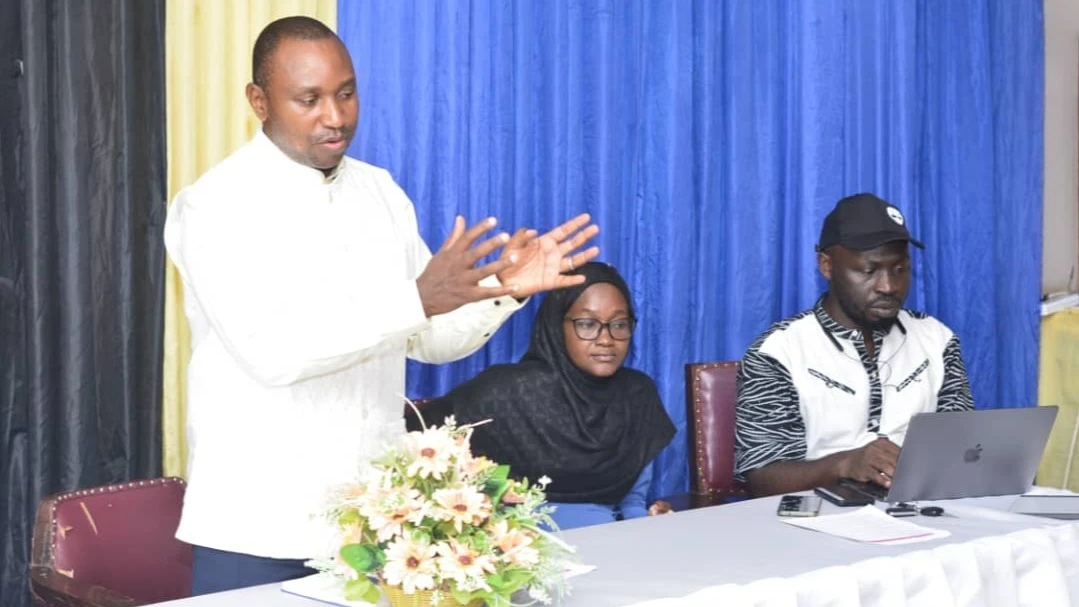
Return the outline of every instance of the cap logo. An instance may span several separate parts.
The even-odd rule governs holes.
[[[899,225],[904,225],[904,218],[901,212],[897,208],[889,206],[886,210],[888,215],[893,221]]]

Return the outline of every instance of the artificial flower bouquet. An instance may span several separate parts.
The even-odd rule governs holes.
[[[565,568],[574,560],[573,549],[544,529],[556,529],[549,515],[553,508],[546,506],[544,488],[551,481],[544,476],[534,484],[509,478],[509,467],[471,454],[469,443],[474,425],[458,427],[451,416],[444,425],[406,434],[400,446],[390,450],[374,462],[361,482],[335,490],[329,514],[340,532],[341,548],[335,557],[311,565],[345,578],[345,599],[375,603],[384,590],[393,605],[404,595],[412,605],[514,605],[510,598],[523,589],[530,602],[550,602],[552,594],[565,592]]]

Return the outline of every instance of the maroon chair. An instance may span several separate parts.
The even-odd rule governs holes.
[[[740,364],[737,360],[727,362],[693,363],[685,364],[687,434],[690,475],[690,493],[663,498],[676,510],[688,509],[723,504],[747,498],[748,494],[744,485],[734,478],[734,415],[737,396],[736,379]]]
[[[31,593],[37,605],[91,607],[128,607],[190,597],[192,568],[192,547],[174,538],[179,522],[186,484],[181,478],[169,477],[63,492],[44,499],[39,506],[33,535],[30,574]]]

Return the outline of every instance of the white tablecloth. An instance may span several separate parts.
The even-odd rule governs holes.
[[[792,527],[776,520],[777,497],[568,531],[564,539],[577,547],[583,563],[597,566],[595,571],[572,580],[573,594],[559,603],[570,607],[706,605],[817,606],[838,607],[880,605],[943,607],[948,605],[1029,606],[1079,605],[1079,525],[1006,513],[1014,496],[942,502],[947,516],[906,519],[952,532],[949,538],[919,544],[888,546],[864,544]],[[248,589],[165,603],[171,607],[219,607],[227,605],[258,605],[262,607],[315,607],[318,603],[281,592],[277,583]],[[826,503],[822,515],[841,510]]]
[[[874,558],[846,566],[829,567],[790,578],[768,578],[744,585],[728,584],[709,587],[684,597],[639,602],[633,607],[652,607],[742,605],[760,607],[786,607],[827,605],[833,607],[888,606],[1023,605],[1047,607],[1079,604],[1079,554],[1079,526],[1068,525],[1049,529],[1033,529],[889,557]]]

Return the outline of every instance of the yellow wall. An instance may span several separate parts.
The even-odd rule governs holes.
[[[1037,484],[1079,491],[1079,464],[1076,460],[1076,453],[1079,449],[1079,369],[1079,309],[1068,309],[1042,319],[1039,382],[1039,405],[1057,405],[1059,409],[1037,477]]]

